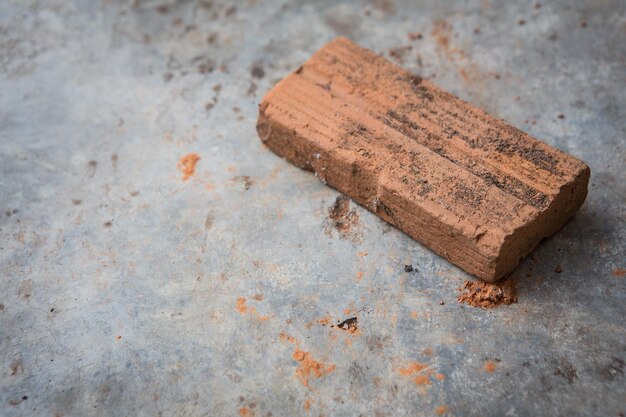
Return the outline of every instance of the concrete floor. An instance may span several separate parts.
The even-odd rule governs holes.
[[[477,416],[619,416],[626,412],[626,276],[626,3],[622,1],[549,1],[541,2],[371,0],[367,2],[261,0],[222,2],[4,0],[0,8],[0,416],[425,416],[438,415]],[[584,160],[593,169],[589,196],[581,211],[553,238],[546,241],[516,270],[520,303],[486,311],[458,304],[455,296],[468,275],[352,203],[356,222],[350,233],[338,234],[327,215],[338,194],[311,175],[281,160],[262,146],[254,128],[261,94],[337,34],[347,36],[539,138]],[[201,155],[194,177],[183,182],[176,164],[189,151]],[[359,321],[356,334],[329,325],[352,317]],[[418,271],[403,272],[408,263]]]

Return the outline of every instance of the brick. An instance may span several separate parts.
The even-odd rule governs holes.
[[[348,195],[357,202],[467,272],[488,281],[494,281],[511,273],[521,260],[532,251],[541,240],[556,233],[583,203],[586,197],[590,170],[585,163],[538,140],[393,64],[371,51],[361,48],[344,38],[339,38],[324,46],[304,64],[277,84],[260,102],[257,130],[262,141],[273,151],[298,167],[314,172],[320,180]]]

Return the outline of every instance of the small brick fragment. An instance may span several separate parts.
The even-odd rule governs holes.
[[[581,161],[534,138],[501,120],[491,116],[429,82],[398,67],[371,51],[361,48],[344,38],[338,38],[322,48],[302,66],[277,84],[260,102],[257,130],[262,141],[273,151],[297,166],[315,173],[319,179],[349,196],[355,201],[471,274],[488,281],[494,281],[510,273],[543,239],[556,233],[585,201],[590,171],[588,166]]]

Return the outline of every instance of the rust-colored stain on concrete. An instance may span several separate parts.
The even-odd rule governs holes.
[[[414,383],[417,385],[429,385],[431,384],[430,380],[427,375],[419,375],[414,378]]]
[[[334,364],[326,365],[314,359],[309,352],[304,351],[296,347],[292,355],[293,359],[299,362],[299,366],[296,370],[296,375],[302,384],[307,387],[309,386],[309,378],[312,376],[316,378],[319,378],[334,371],[336,367]]]
[[[183,175],[182,180],[186,181],[193,175],[194,175],[197,162],[201,159],[199,155],[195,153],[190,153],[184,156],[178,161],[177,168],[181,171]]]
[[[303,386],[308,387],[310,378],[319,378],[332,372],[336,369],[336,365],[332,364],[327,365],[313,358],[311,353],[300,348],[300,342],[292,336],[290,336],[283,332],[279,334],[279,339],[296,345],[292,354],[293,359],[298,362],[298,367],[295,372],[296,377],[299,379]]]
[[[436,408],[435,411],[438,415],[444,415],[448,410],[446,406],[445,405],[441,405]]]
[[[254,411],[247,407],[241,407],[239,410],[239,415],[242,417],[254,417],[255,415]]]
[[[245,297],[239,297],[237,300],[237,304],[236,308],[239,313],[244,314],[247,312],[246,299]]]
[[[331,322],[332,321],[331,317],[327,315],[317,320],[318,323],[324,326],[328,326]]]
[[[484,370],[487,372],[491,373],[495,372],[496,368],[496,366],[495,362],[491,361],[487,361],[484,366]]]
[[[613,271],[613,276],[618,277],[622,277],[626,276],[626,269],[624,268],[618,268]]]
[[[411,376],[414,374],[422,371],[428,367],[428,365],[423,363],[417,362],[412,362],[405,368],[400,368],[398,369],[398,373],[404,376]]]
[[[236,309],[239,313],[243,315],[248,314],[252,315],[255,318],[260,321],[268,321],[270,318],[270,316],[264,316],[259,314],[255,307],[251,307],[246,305],[246,297],[239,297],[236,302]],[[257,300],[258,299],[258,295],[254,295],[250,298]],[[260,299],[262,299],[261,295]]]
[[[413,378],[414,385],[423,386],[428,386],[432,384],[431,379],[432,377],[440,381],[445,378],[443,374],[435,374],[435,371],[429,367],[429,364],[414,361],[416,362],[410,362],[406,367],[400,368],[397,371],[400,375]]]

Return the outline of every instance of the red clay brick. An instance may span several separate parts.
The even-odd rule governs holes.
[[[273,151],[299,167],[314,172],[322,181],[348,195],[354,200],[469,273],[488,281],[494,281],[510,273],[543,238],[553,235],[575,212],[585,200],[590,170],[583,162],[535,139],[503,121],[493,117],[426,81],[398,67],[372,52],[357,46],[346,39],[339,38],[326,45],[297,70],[278,83],[261,101],[257,129],[261,140]]]

